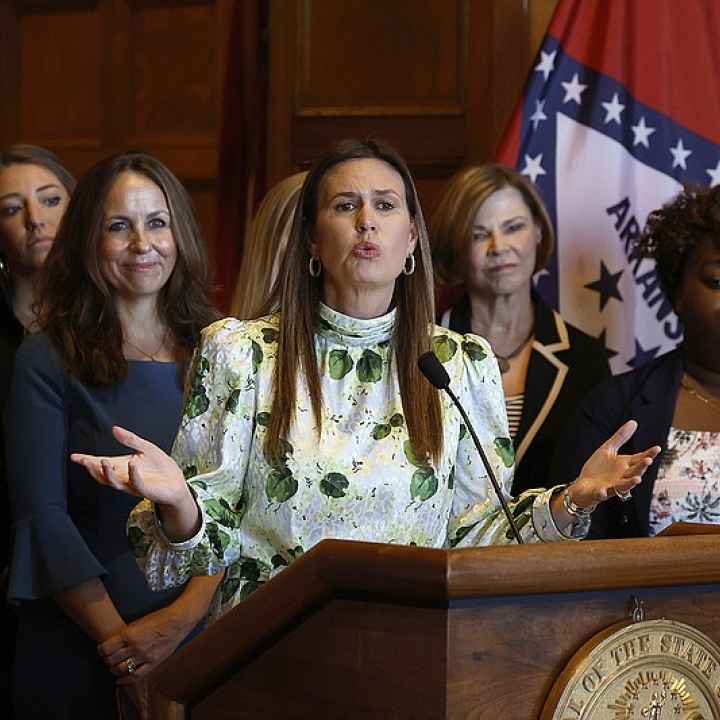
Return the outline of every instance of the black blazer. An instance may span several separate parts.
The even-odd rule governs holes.
[[[614,377],[597,388],[587,399],[578,413],[569,425],[566,437],[556,450],[552,465],[553,474],[563,481],[571,480],[578,475],[583,465],[593,452],[625,421],[632,419],[638,421],[638,429],[629,442],[620,450],[624,453],[635,453],[657,444],[665,451],[683,372],[682,352],[677,349],[635,370]],[[653,490],[660,463],[658,458],[646,472],[642,483],[632,491],[632,500],[623,503],[615,497],[602,504],[594,513],[589,537],[598,538],[642,537],[649,535],[649,513]]]
[[[9,561],[11,538],[11,521],[6,474],[5,443],[4,439],[5,417],[5,406],[8,399],[15,355],[24,335],[24,329],[13,313],[8,294],[0,286],[0,572]]]
[[[518,433],[515,439],[516,465],[512,489],[513,496],[531,488],[549,487],[564,481],[550,474],[550,465],[555,445],[562,440],[562,432],[569,416],[575,412],[589,391],[611,375],[606,352],[600,342],[564,321],[560,315],[545,304],[537,295],[533,294],[534,318],[534,338],[525,386],[524,404]],[[459,333],[471,332],[469,297],[465,296],[443,316],[442,324]]]

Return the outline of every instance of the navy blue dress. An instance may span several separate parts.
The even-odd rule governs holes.
[[[39,334],[27,338],[17,353],[7,413],[6,442],[9,482],[15,534],[8,599],[18,605],[18,630],[14,688],[17,718],[113,718],[115,713],[115,680],[97,654],[96,643],[63,614],[52,598],[54,594],[99,576],[123,619],[129,622],[172,602],[184,588],[161,592],[151,592],[133,556],[126,535],[126,519],[138,499],[97,484],[82,467],[68,461],[71,452],[105,455],[127,454],[128,449],[118,444],[111,434],[111,425],[122,425],[169,452],[181,418],[182,390],[176,364],[130,361],[126,380],[111,386],[90,386],[66,375],[47,336]]]

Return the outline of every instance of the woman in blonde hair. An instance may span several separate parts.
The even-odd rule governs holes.
[[[294,213],[303,183],[307,173],[301,172],[285,178],[270,189],[263,199],[253,219],[243,247],[243,257],[233,296],[231,314],[239,319],[250,319],[258,317],[259,310],[266,303],[278,273],[278,267],[288,239]]]
[[[277,283],[267,304],[268,315],[252,321],[224,320],[207,327],[198,351],[183,422],[171,458],[153,444],[119,427],[114,430],[117,440],[134,450],[132,455],[109,457],[72,454],[100,483],[143,498],[129,520],[129,536],[151,587],[158,589],[227,568],[222,593],[226,607],[238,602],[324,538],[447,547],[514,542],[472,439],[454,405],[420,375],[417,359],[432,348],[444,365],[472,420],[493,470],[505,488],[509,488],[513,466],[497,363],[484,339],[434,327],[433,276],[427,233],[410,171],[393,148],[376,141],[345,141],[319,160],[306,178]],[[628,422],[592,456],[573,483],[546,491],[530,491],[511,504],[527,541],[547,541],[584,536],[594,505],[635,486],[659,447],[625,457],[616,451],[635,430]]]
[[[558,481],[547,474],[553,449],[561,437],[564,423],[591,388],[610,375],[605,350],[599,342],[567,323],[533,291],[532,276],[545,267],[554,245],[554,232],[546,210],[533,183],[513,169],[492,162],[462,169],[451,179],[442,196],[431,223],[432,256],[439,281],[446,287],[461,286],[460,299],[442,316],[441,324],[459,333],[477,333],[488,340],[498,360],[516,463],[512,494],[536,487],[547,487]]]

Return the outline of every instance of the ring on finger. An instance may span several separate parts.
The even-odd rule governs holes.
[[[616,490],[615,493],[619,500],[623,502],[629,501],[632,497],[631,490],[624,491]]]
[[[131,656],[126,659],[126,674],[130,675],[136,672],[137,668],[136,662],[132,656]]]

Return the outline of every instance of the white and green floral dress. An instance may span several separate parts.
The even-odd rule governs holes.
[[[392,354],[396,311],[374,320],[348,318],[321,304],[315,340],[323,394],[322,429],[319,438],[304,382],[298,384],[296,420],[286,441],[283,461],[270,464],[262,451],[269,415],[273,369],[277,359],[278,318],[274,316],[252,321],[222,320],[205,329],[196,357],[181,427],[172,452],[197,496],[203,524],[196,536],[182,543],[168,542],[148,500],[137,505],[129,520],[129,537],[152,588],[159,589],[183,583],[192,575],[210,574],[228,566],[223,588],[221,612],[235,604],[325,537],[441,548],[514,542],[479,456],[457,410],[443,394],[444,440],[441,461],[434,465],[415,456],[409,442]],[[508,492],[514,460],[497,363],[487,342],[474,335],[461,336],[438,326],[432,347],[450,375],[451,384],[469,415],[498,478]],[[548,504],[552,491],[529,491],[510,503],[526,541],[565,539],[553,523]]]

